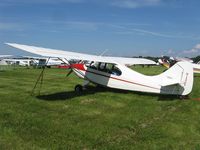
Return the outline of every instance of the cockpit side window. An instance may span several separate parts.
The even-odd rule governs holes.
[[[88,67],[93,69],[97,70],[97,66],[93,60],[89,65]]]
[[[118,76],[120,76],[122,73],[120,69],[114,64],[106,63],[98,62],[100,63],[95,62],[91,62],[85,66],[88,66],[86,67],[97,70],[111,74]]]
[[[117,67],[115,66],[117,65],[113,65],[112,69],[111,70],[111,74],[119,76],[122,74],[121,70]]]

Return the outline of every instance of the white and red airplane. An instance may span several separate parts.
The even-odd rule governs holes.
[[[77,85],[75,88],[76,91],[80,91],[91,82],[92,83],[103,86],[111,88],[133,91],[145,92],[152,93],[162,94],[177,95],[188,95],[192,91],[193,83],[193,68],[191,63],[185,62],[179,62],[169,69],[163,73],[159,75],[151,76],[144,75],[133,70],[127,67],[125,64],[147,64],[151,62],[150,60],[136,58],[111,57],[91,55],[73,52],[43,48],[39,47],[24,45],[12,43],[6,43],[6,44],[19,49],[35,54],[48,57],[56,57],[61,59],[70,66],[77,76],[85,80],[83,85]],[[81,60],[79,63],[71,64],[68,61],[74,59],[72,60]]]

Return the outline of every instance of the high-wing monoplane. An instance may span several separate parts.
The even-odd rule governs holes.
[[[178,95],[188,95],[192,91],[193,83],[193,68],[191,63],[185,62],[179,62],[169,69],[159,75],[151,76],[144,75],[133,70],[127,67],[125,64],[152,64],[151,60],[135,58],[112,57],[92,55],[74,52],[69,51],[57,50],[39,47],[18,44],[12,43],[5,43],[11,46],[31,53],[36,54],[47,57],[55,57],[60,59],[64,62],[69,65],[69,66],[76,75],[84,80],[83,85],[76,85],[75,88],[76,91],[80,91],[90,83],[90,82],[99,85],[111,88],[134,91],[163,94]],[[70,63],[70,60],[80,60],[76,63]]]

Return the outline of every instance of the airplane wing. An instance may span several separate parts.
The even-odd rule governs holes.
[[[6,44],[15,48],[17,48],[31,53],[43,56],[50,57],[65,58],[68,60],[74,59],[79,60],[95,61],[99,62],[112,63],[117,64],[115,63],[126,64],[156,64],[155,62],[147,59],[139,58],[131,58],[115,57],[111,57],[101,56],[86,54],[75,52],[59,50],[52,49],[39,47],[24,45],[13,43],[6,43]]]
[[[121,64],[130,65],[156,65],[156,62],[153,61],[148,59],[142,58],[132,58],[118,57],[104,57],[107,58],[112,59],[116,61]]]

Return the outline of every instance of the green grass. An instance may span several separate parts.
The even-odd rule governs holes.
[[[73,91],[75,85],[83,81],[72,75],[65,79],[65,70],[59,69],[46,69],[44,81],[40,96],[37,94],[39,88],[36,89],[34,96],[29,96],[34,85],[36,79],[42,69],[27,69],[19,68],[15,69],[0,71],[0,149],[102,149],[168,149],[200,149],[200,101],[192,100],[200,97],[200,75],[195,75],[194,89],[188,100],[181,100],[171,97],[132,92],[104,89],[97,90],[93,85],[89,90],[80,95],[76,95]],[[165,69],[160,67],[147,68],[135,67],[137,71],[150,75],[157,74]]]

